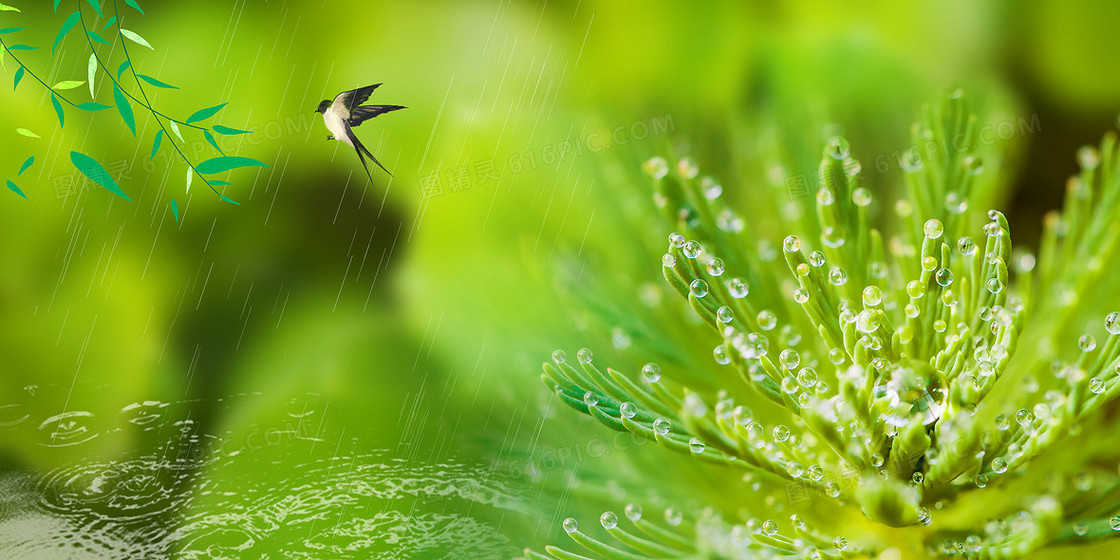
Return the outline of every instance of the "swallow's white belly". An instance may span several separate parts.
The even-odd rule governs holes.
[[[323,114],[323,118],[326,126],[330,132],[334,135],[335,139],[343,142],[353,147],[346,129],[347,124],[340,116],[327,109]]]

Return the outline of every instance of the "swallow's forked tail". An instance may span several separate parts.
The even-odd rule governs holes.
[[[369,151],[355,136],[354,139],[354,146],[356,151],[363,166],[366,171],[371,183],[372,183],[372,178],[365,159],[366,156],[391,177],[393,176]]]

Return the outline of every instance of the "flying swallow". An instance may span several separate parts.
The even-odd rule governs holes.
[[[315,112],[322,114],[326,126],[332,134],[328,139],[334,139],[345,143],[355,149],[368,177],[372,180],[365,158],[369,158],[391,176],[387,169],[380,163],[358,139],[352,129],[369,119],[388,112],[407,107],[396,105],[363,105],[375,89],[382,84],[377,84],[341,92],[331,100],[322,100]]]

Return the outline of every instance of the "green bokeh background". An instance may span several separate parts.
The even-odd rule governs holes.
[[[8,57],[0,115],[0,178],[16,180],[29,199],[0,193],[0,386],[0,463],[6,471],[39,474],[80,462],[122,459],[163,449],[169,432],[138,430],[121,408],[146,401],[169,402],[164,421],[192,421],[198,430],[243,443],[310,411],[314,439],[286,438],[248,459],[201,468],[200,479],[237,487],[246,477],[282,496],[286,482],[316,460],[375,454],[417,466],[451,460],[475,465],[516,494],[519,506],[471,510],[516,549],[545,543],[568,513],[598,514],[604,492],[619,504],[643,486],[642,463],[662,455],[642,446],[588,457],[587,442],[603,432],[557,406],[538,379],[539,364],[555,348],[591,346],[617,363],[643,363],[611,347],[610,335],[572,309],[572,297],[556,296],[560,277],[574,293],[599,280],[640,290],[657,279],[657,261],[645,258],[663,243],[662,226],[637,218],[652,207],[639,193],[638,164],[650,155],[689,154],[731,190],[746,193],[767,181],[766,144],[811,171],[825,137],[842,130],[865,163],[908,146],[908,127],[922,104],[947,87],[965,86],[989,120],[1036,118],[1041,128],[989,148],[1015,188],[1002,204],[1029,246],[1043,211],[1057,205],[1077,147],[1114,125],[1120,98],[1118,7],[1095,2],[873,2],[856,11],[835,3],[803,2],[417,2],[377,4],[328,0],[321,2],[143,2],[146,18],[121,5],[125,26],[142,34],[156,49],[130,48],[136,67],[182,89],[153,92],[153,104],[179,119],[202,107],[230,102],[213,122],[256,131],[231,143],[234,152],[272,165],[235,171],[226,194],[242,205],[224,204],[198,180],[186,194],[182,161],[147,158],[157,125],[140,110],[136,139],[111,110],[91,115],[71,111],[61,129],[42,88],[28,78],[12,93],[13,61]],[[372,185],[344,145],[328,141],[314,106],[338,91],[383,81],[371,101],[410,107],[366,123],[357,133],[394,175],[375,172]],[[19,56],[48,82],[84,78],[87,49],[79,34],[70,35],[53,58],[47,49],[63,19],[44,2],[12,1],[23,13],[0,12],[0,27],[27,26],[14,38],[43,48]],[[125,166],[120,183],[133,202],[75,183],[66,197],[57,190],[72,176],[70,149]],[[80,420],[93,439],[76,446],[48,447],[54,414],[87,411]],[[185,508],[206,512],[227,507],[230,498],[202,493]],[[662,488],[665,497],[705,479],[670,459],[665,468],[681,468],[682,488]],[[201,138],[186,133],[195,161],[215,155]],[[303,536],[282,533],[259,550],[282,550]],[[383,505],[372,501],[337,517],[369,515]],[[869,181],[885,191],[897,177],[896,168]],[[466,169],[470,188],[452,189],[450,177]],[[36,164],[19,178],[15,171],[32,154]],[[478,171],[491,163],[499,177],[482,179]],[[36,131],[41,140],[16,135],[17,126]],[[120,52],[104,46],[98,52],[120,63]],[[665,134],[636,134],[656,122]],[[71,92],[80,103],[90,95],[84,86]],[[112,93],[101,84],[97,100],[108,103]],[[196,512],[167,511],[169,522]],[[435,176],[442,191],[424,194]],[[574,473],[589,482],[572,489]]]

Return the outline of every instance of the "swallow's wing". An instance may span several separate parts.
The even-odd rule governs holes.
[[[367,105],[365,106],[354,107],[350,112],[349,121],[350,126],[357,126],[367,120],[388,112],[406,108],[405,106],[393,105]]]
[[[332,109],[337,113],[344,118],[348,118],[350,111],[367,101],[374,90],[383,84],[379,83],[368,86],[342,92],[336,96],[332,105]]]

